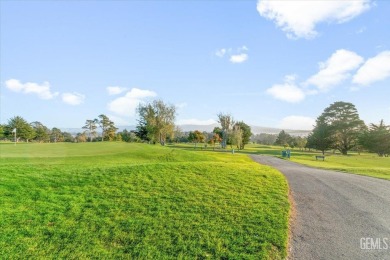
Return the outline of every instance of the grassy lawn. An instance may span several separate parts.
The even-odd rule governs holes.
[[[383,179],[390,180],[390,157],[379,157],[378,155],[370,153],[363,153],[359,154],[355,152],[349,152],[349,155],[345,156],[339,154],[330,152],[326,153],[326,157],[325,161],[320,160],[316,160],[315,155],[322,155],[321,152],[315,151],[301,151],[298,149],[291,149],[291,156],[290,160],[295,162],[314,167],[345,172],[350,173],[374,177]],[[272,146],[253,144],[246,145],[244,150],[240,151],[235,150],[235,153],[246,154],[260,154],[276,156],[282,158],[281,153],[284,148],[279,146]],[[172,146],[186,150],[211,151],[214,149],[209,146],[206,148],[199,144],[196,150],[192,144],[180,144]],[[215,149],[217,151],[230,152],[231,148],[229,146],[227,150]]]
[[[314,167],[334,170],[379,178],[390,180],[390,157],[379,157],[378,155],[370,153],[363,153],[359,154],[355,152],[350,152],[348,156],[344,156],[337,153],[336,154],[330,153],[326,153],[325,161],[320,160],[316,160],[315,155],[323,155],[319,152],[300,151],[297,149],[291,149],[291,156],[290,160],[299,163]],[[267,154],[281,157],[281,153],[284,148],[275,146],[252,145],[248,145],[246,149],[242,152],[244,153]]]
[[[283,176],[275,170],[252,162],[246,155],[209,152],[195,152],[143,144],[111,143],[97,143],[59,144],[0,144],[0,258],[87,258],[200,259],[229,258],[238,259],[282,259],[286,257],[289,206],[287,198],[287,184]]]

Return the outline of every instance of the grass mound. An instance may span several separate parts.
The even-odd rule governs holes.
[[[280,259],[286,256],[288,216],[287,184],[282,175],[271,168],[258,165],[243,155],[234,155],[222,153],[201,153],[177,150],[152,145],[112,143],[93,144],[56,144],[42,146],[38,144],[12,147],[26,152],[21,156],[9,146],[6,151],[1,144],[0,207],[0,258],[30,257],[37,258],[143,258],[158,259],[181,258],[233,258]]]

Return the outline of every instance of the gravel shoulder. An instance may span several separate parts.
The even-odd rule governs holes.
[[[252,159],[256,162],[276,168],[286,176],[295,205],[294,221],[292,226],[290,242],[291,252],[289,252],[291,259],[390,259],[390,181],[363,176],[313,168],[274,157],[261,155],[251,155]]]

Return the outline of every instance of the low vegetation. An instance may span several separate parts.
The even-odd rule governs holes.
[[[254,163],[247,156],[237,154],[187,151],[152,145],[105,142],[97,143],[14,144],[0,144],[1,155],[0,160],[0,258],[131,258],[154,259],[182,258],[239,259],[282,259],[286,257],[289,206],[287,198],[287,184],[283,176],[274,169]]]

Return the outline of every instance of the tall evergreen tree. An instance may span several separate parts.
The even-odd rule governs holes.
[[[292,139],[291,135],[287,133],[283,130],[278,134],[276,141],[275,142],[276,145],[280,145],[285,147],[290,145],[290,144],[292,140]]]
[[[27,140],[25,141],[27,142],[35,137],[36,134],[33,128],[26,120],[19,116],[16,116],[8,120],[8,127],[10,132],[14,129],[16,129],[16,134],[18,141],[19,139],[20,138]]]
[[[382,119],[378,125],[372,124],[370,126],[368,130],[364,132],[360,138],[360,144],[371,152],[377,153],[380,156],[386,156],[390,154],[390,126],[385,125],[384,121]]]
[[[326,150],[332,148],[333,143],[332,132],[330,126],[324,122],[324,118],[320,116],[316,121],[316,125],[312,132],[308,135],[306,147],[315,149],[320,150],[323,154],[324,155]]]
[[[345,155],[358,144],[358,138],[360,133],[365,130],[365,125],[363,121],[359,118],[358,112],[356,108],[352,103],[344,102],[339,101],[332,104],[324,110],[324,112],[320,115],[319,120],[329,127],[328,131],[329,130],[331,134],[332,142],[332,147],[340,151],[344,155]]]

